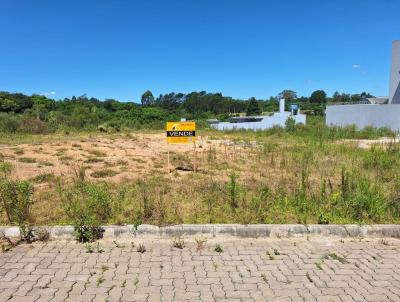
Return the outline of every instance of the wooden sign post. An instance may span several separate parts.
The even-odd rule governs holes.
[[[194,149],[194,158],[196,155],[196,127],[195,122],[188,122],[167,122],[166,127],[167,144],[186,144],[193,143]],[[169,149],[167,153],[167,157],[168,172],[171,173],[170,164],[170,156]],[[198,171],[197,170],[197,165],[194,159],[194,172]]]

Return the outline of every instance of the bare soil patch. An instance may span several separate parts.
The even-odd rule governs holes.
[[[191,171],[194,158],[192,145],[166,145],[165,134],[162,132],[146,134],[139,133],[114,135],[101,135],[65,140],[60,139],[47,142],[29,144],[5,145],[0,145],[0,152],[6,161],[11,163],[13,167],[11,175],[12,179],[31,180],[37,183],[42,183],[52,175],[70,178],[74,177],[76,170],[83,166],[87,179],[98,180],[103,178],[115,182],[134,179],[139,177],[148,171],[155,170],[159,172],[167,171],[167,152],[170,151],[172,170]],[[196,153],[199,161],[206,146],[210,148],[220,147],[221,142],[209,140],[205,137],[199,137],[197,144]]]

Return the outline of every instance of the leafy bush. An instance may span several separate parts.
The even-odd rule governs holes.
[[[366,220],[375,221],[384,221],[387,211],[387,205],[383,195],[379,189],[375,186],[370,184],[368,180],[361,179],[358,183],[355,191],[352,195],[350,200],[351,208],[351,213],[354,219],[360,221]]]
[[[20,128],[22,132],[38,134],[46,133],[47,132],[47,128],[46,123],[38,119],[29,117],[28,116],[24,116],[21,121]]]
[[[2,113],[0,117],[0,129],[2,132],[11,133],[16,133],[20,126],[20,118],[17,116],[13,114],[6,114]]]
[[[92,183],[84,181],[76,181],[72,188],[67,189],[59,187],[59,191],[63,201],[64,208],[68,217],[72,220],[75,230],[76,239],[80,242],[91,242],[101,238],[103,231],[100,224],[106,223],[112,214],[111,196],[106,185],[102,183]]]
[[[111,133],[118,132],[121,130],[121,122],[119,121],[110,121],[103,124],[99,125],[97,129],[101,132]]]
[[[233,173],[232,172],[229,176],[229,184],[228,182],[227,187],[229,194],[229,203],[231,207],[233,210],[239,207],[238,200],[239,197],[238,196],[240,188],[240,187],[237,182],[237,175]]]
[[[6,177],[10,174],[10,173],[13,167],[11,163],[3,161],[0,161],[0,173],[4,175],[1,176]]]
[[[13,181],[5,178],[0,181],[0,202],[6,213],[7,218],[10,224],[17,225],[20,229],[21,235],[21,239],[24,240],[31,241],[33,237],[32,230],[29,225],[29,222],[31,218],[31,211],[33,188],[29,182],[25,181]]]
[[[295,131],[296,127],[296,122],[293,118],[289,117],[286,121],[285,124],[285,128],[288,132],[292,132]]]

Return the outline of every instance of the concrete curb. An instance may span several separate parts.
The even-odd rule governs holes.
[[[153,225],[142,224],[137,227],[130,225],[119,226],[115,225],[108,226],[104,226],[104,238],[115,238],[148,236],[165,237],[202,235],[206,237],[229,236],[255,238],[278,238],[301,237],[310,235],[329,236],[334,236],[344,238],[351,238],[355,237],[368,238],[382,238],[386,237],[395,238],[400,238],[400,225],[312,225],[290,224],[277,225],[255,224],[250,225],[230,224],[188,224],[160,227]],[[74,234],[74,230],[73,226],[52,226],[50,227],[45,227],[50,233],[51,238],[56,239],[73,239]],[[19,227],[4,227],[0,226],[0,232],[3,232],[6,236],[13,237],[19,236]]]

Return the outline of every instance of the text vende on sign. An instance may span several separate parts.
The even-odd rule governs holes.
[[[167,139],[167,143],[173,144],[176,143],[191,143],[195,142],[196,129],[195,122],[167,122],[166,129]]]

